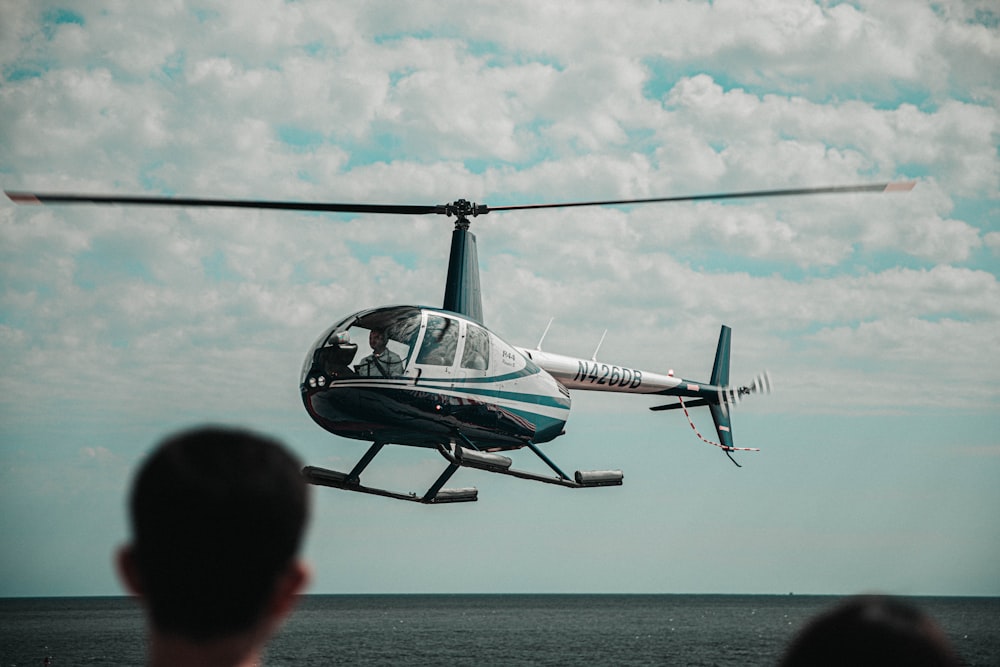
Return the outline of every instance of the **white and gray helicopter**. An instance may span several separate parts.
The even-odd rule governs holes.
[[[445,488],[445,484],[461,466],[573,488],[622,485],[621,470],[576,471],[571,478],[538,447],[562,435],[570,413],[572,389],[673,398],[677,401],[653,406],[652,411],[709,407],[717,438],[712,442],[695,431],[699,438],[721,449],[734,463],[733,452],[756,450],[735,447],[730,411],[746,395],[770,391],[770,380],[764,373],[745,385],[732,386],[729,379],[731,330],[722,324],[710,377],[704,382],[597,360],[561,355],[511,344],[485,326],[482,310],[476,238],[469,230],[470,218],[501,211],[866,192],[908,191],[913,182],[753,191],[655,198],[488,207],[461,199],[446,205],[393,205],[44,193],[6,191],[11,200],[20,204],[106,204],[243,208],[404,215],[440,214],[455,218],[443,306],[395,305],[368,309],[345,316],[321,334],[306,356],[299,386],[306,411],[319,426],[336,435],[373,443],[349,472],[306,466],[302,472],[313,484],[428,504],[475,501],[479,496],[476,488]],[[361,474],[384,447],[390,444],[435,449],[446,461],[445,469],[425,493],[403,493],[362,484]],[[552,471],[551,475],[512,468],[513,460],[500,452],[529,449]]]

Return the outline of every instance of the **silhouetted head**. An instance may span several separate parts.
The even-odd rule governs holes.
[[[126,580],[146,601],[154,628],[198,642],[239,634],[252,628],[265,614],[279,580],[295,565],[309,511],[308,496],[299,461],[277,441],[245,430],[211,427],[182,432],[164,441],[143,464],[134,481],[129,503],[133,542],[125,551]]]
[[[893,597],[868,595],[850,598],[812,620],[799,632],[780,663],[781,667],[874,666],[888,665],[930,667],[952,667],[960,664],[943,632],[932,618],[910,604]]]
[[[374,352],[379,354],[386,348],[387,342],[387,338],[384,330],[378,329],[371,329],[369,336],[369,342],[370,346]]]

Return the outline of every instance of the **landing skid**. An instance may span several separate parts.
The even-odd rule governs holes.
[[[480,451],[471,440],[458,432],[457,437],[465,446],[453,442],[451,447],[439,446],[440,453],[452,464],[520,478],[572,488],[583,488],[622,485],[623,473],[619,470],[597,471],[577,471],[572,479],[561,470],[540,450],[532,442],[525,445],[556,473],[555,477],[521,470],[511,469],[512,461],[509,457],[493,453]]]
[[[307,482],[315,485],[326,486],[345,490],[382,496],[402,500],[427,504],[433,504],[459,502],[471,502],[477,500],[478,492],[475,488],[464,488],[440,489],[432,495],[430,491],[422,497],[414,493],[405,494],[362,485],[358,482],[351,482],[347,474],[340,472],[312,466],[306,466],[302,472]]]
[[[526,445],[555,472],[557,476],[549,476],[521,470],[511,469],[512,460],[508,457],[493,453],[480,451],[471,440],[459,433],[448,445],[439,445],[438,450],[450,464],[422,497],[414,493],[400,493],[361,484],[359,476],[386,444],[375,442],[351,471],[347,473],[311,466],[303,468],[302,473],[307,482],[312,484],[426,504],[436,504],[478,501],[478,491],[475,487],[453,488],[444,488],[444,484],[459,468],[464,467],[572,488],[584,488],[623,485],[623,473],[619,470],[595,471],[577,471],[572,479],[567,476],[533,444]]]

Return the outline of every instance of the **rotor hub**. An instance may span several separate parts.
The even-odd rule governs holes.
[[[453,215],[457,218],[455,225],[456,229],[468,230],[470,223],[468,218],[488,213],[490,209],[485,205],[476,204],[465,199],[458,199],[452,203],[444,206],[444,213],[449,217]]]

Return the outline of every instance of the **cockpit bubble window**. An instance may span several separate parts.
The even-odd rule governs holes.
[[[427,317],[427,326],[419,352],[416,360],[418,364],[445,366],[451,366],[455,359],[459,334],[459,321],[451,318],[431,313]]]
[[[484,329],[470,323],[467,327],[467,334],[463,351],[461,367],[465,369],[478,370],[487,370],[489,366],[490,348],[489,335]]]
[[[420,326],[420,311],[407,308],[376,311],[358,319],[348,331],[352,341],[360,347],[354,370],[359,376],[387,378],[403,376]]]
[[[420,326],[420,310],[410,307],[390,307],[356,314],[346,318],[330,329],[315,348],[309,367],[304,374],[313,373],[324,376],[325,380],[360,376],[379,377],[398,377],[404,375]]]

